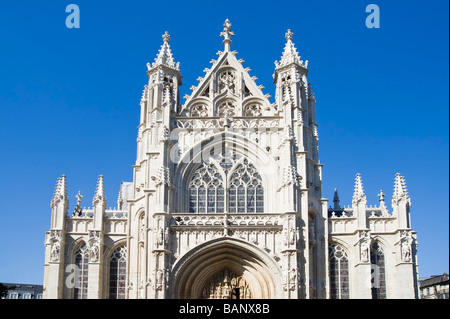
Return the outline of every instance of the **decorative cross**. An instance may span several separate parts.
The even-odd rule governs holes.
[[[225,47],[225,51],[229,51],[230,46],[232,43],[232,42],[230,38],[232,36],[234,36],[234,32],[231,31],[231,24],[229,20],[227,18],[226,20],[223,26],[224,26],[224,30],[219,34],[224,37],[223,43]]]
[[[379,197],[380,201],[384,201],[384,199],[385,195],[381,189],[380,192],[377,196]]]
[[[81,203],[81,200],[83,197],[80,192],[79,190],[78,193],[75,197],[77,198],[77,205]]]

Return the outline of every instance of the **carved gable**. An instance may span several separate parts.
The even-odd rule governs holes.
[[[218,60],[211,59],[212,67],[204,69],[205,77],[198,77],[199,85],[191,87],[192,93],[185,96],[186,102],[181,108],[179,115],[190,117],[243,117],[274,116],[274,109],[268,99],[269,95],[266,95],[262,92],[263,86],[259,86],[255,83],[256,77],[251,77],[249,74],[250,69],[242,67],[243,60],[236,58],[237,51],[229,51],[227,46],[226,51],[217,51]]]

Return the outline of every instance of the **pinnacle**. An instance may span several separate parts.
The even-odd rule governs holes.
[[[291,63],[299,65],[305,67],[307,67],[308,63],[308,61],[303,62],[298,54],[297,50],[293,42],[292,41],[294,33],[289,29],[288,30],[285,35],[286,41],[286,42],[282,56],[279,62],[275,61],[276,68],[282,67],[291,64]]]
[[[106,200],[104,190],[104,184],[103,175],[99,175],[99,180],[98,178],[97,186],[93,201],[93,206],[97,205],[96,204],[96,203],[101,202],[106,204]]]
[[[403,199],[403,198],[410,202],[409,196],[407,190],[405,178],[398,173],[397,173],[395,177],[394,186],[393,201],[397,201]]]
[[[365,198],[365,195],[362,182],[361,176],[358,172],[358,174],[356,174],[354,191],[353,198],[353,202],[359,202],[360,200]]]
[[[162,37],[163,39],[163,44],[162,44],[157,56],[151,66],[148,63],[147,65],[149,69],[154,68],[160,65],[164,65],[168,67],[173,68],[178,70],[179,68],[179,63],[175,64],[175,63],[170,47],[169,42],[171,38],[169,33],[166,31]]]

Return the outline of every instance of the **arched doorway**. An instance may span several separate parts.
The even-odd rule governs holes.
[[[246,242],[237,239],[227,238],[221,238],[203,244],[190,251],[175,264],[171,277],[170,294],[172,298],[181,299],[221,298],[230,298],[232,288],[240,288],[240,297],[257,299],[274,298],[281,298],[281,272],[275,261],[262,250]]]

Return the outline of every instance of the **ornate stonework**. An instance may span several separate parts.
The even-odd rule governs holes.
[[[226,20],[220,33],[223,38],[223,46],[182,102],[179,97],[182,75],[169,45],[171,37],[167,32],[162,36],[163,43],[153,63],[147,63],[147,80],[140,101],[141,112],[137,135],[137,154],[133,169],[133,182],[121,183],[116,208],[107,208],[103,176],[99,176],[91,207],[81,207],[82,194],[78,192],[75,209],[69,217],[65,175],[58,179],[51,205],[51,227],[45,239],[46,248],[44,285],[46,298],[109,298],[113,299],[180,298],[344,298],[416,298],[417,291],[416,233],[412,230],[409,212],[411,204],[404,177],[396,174],[391,214],[386,205],[384,192],[379,193],[379,206],[368,206],[361,175],[357,173],[351,206],[342,206],[336,189],[332,208],[322,193],[322,168],[318,152],[318,128],[315,115],[315,98],[308,78],[308,62],[301,59],[293,42],[293,31],[285,33],[286,42],[280,61],[276,61],[273,79],[276,99],[272,103],[244,62],[231,47],[234,34],[230,21]],[[73,265],[81,269],[79,289],[67,283]],[[370,284],[374,272],[379,275],[376,286]]]

